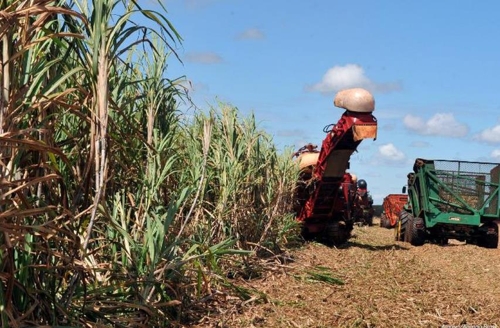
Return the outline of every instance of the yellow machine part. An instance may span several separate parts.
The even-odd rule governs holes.
[[[312,170],[312,167],[316,165],[319,157],[319,152],[307,152],[300,154],[298,158],[299,166],[300,170]]]
[[[353,137],[354,141],[357,141],[365,139],[370,138],[376,139],[377,135],[377,125],[355,125],[352,127],[353,131]]]
[[[395,231],[395,239],[396,241],[400,241],[401,231],[401,220],[398,219],[396,224]]]

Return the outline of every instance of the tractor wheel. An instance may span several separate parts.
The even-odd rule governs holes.
[[[497,248],[498,246],[498,231],[499,233],[498,225],[494,222],[490,222],[483,225],[485,226],[487,230],[484,235],[479,238],[478,241],[477,245],[481,247],[490,248]]]
[[[410,213],[403,210],[400,213],[398,221],[399,227],[399,234],[396,234],[396,240],[399,241],[406,241],[408,229],[408,220],[411,215]]]
[[[409,235],[408,241],[414,246],[420,246],[424,244],[426,239],[425,236],[425,226],[424,221],[423,219],[419,217],[415,218],[410,213],[410,217],[408,223],[411,228],[411,232]]]
[[[337,221],[331,223],[327,225],[326,230],[326,242],[331,245],[340,245],[345,244],[348,240],[350,236],[350,231],[347,227],[344,221]]]
[[[405,242],[411,243],[411,239],[413,224],[413,215],[409,213],[408,212],[407,217],[405,231],[405,232],[403,240]]]

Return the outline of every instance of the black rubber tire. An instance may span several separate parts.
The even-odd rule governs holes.
[[[489,222],[491,223],[486,223],[485,225],[488,229],[493,228],[495,233],[491,234],[486,234],[482,236],[478,239],[477,245],[481,247],[490,248],[498,248],[498,225],[494,222]]]
[[[413,223],[413,216],[411,213],[407,213],[406,217],[407,217],[406,223],[405,226],[405,232],[403,240],[405,242],[410,243],[411,239]]]
[[[305,242],[306,241],[310,241],[314,239],[314,234],[309,232],[309,230],[304,225],[301,228],[301,235]]]
[[[449,241],[449,239],[445,237],[442,237],[437,240],[437,244],[440,244],[438,245],[443,246],[448,245]]]
[[[422,246],[425,242],[426,238],[425,237],[425,226],[424,221],[423,219],[418,217],[417,218],[413,217],[410,213],[410,215],[408,223],[411,227],[411,232],[409,235],[409,242],[414,246]]]
[[[400,226],[401,224],[400,231],[399,241],[406,241],[405,239],[407,235],[408,225],[408,220],[411,215],[410,213],[403,210],[403,211],[400,212],[399,216]]]
[[[326,243],[330,245],[341,245],[346,243],[350,237],[350,232],[345,223],[337,221],[328,224],[326,228]]]
[[[368,226],[373,226],[373,217],[371,214],[369,217],[365,219],[365,223],[366,222]]]

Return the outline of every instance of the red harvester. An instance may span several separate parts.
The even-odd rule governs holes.
[[[346,172],[349,167],[349,161],[351,156],[363,139],[371,138],[375,139],[377,134],[377,119],[371,114],[374,110],[374,97],[367,91],[360,88],[341,90],[334,99],[335,106],[346,110],[337,123],[328,125],[324,130],[326,136],[322,143],[321,151],[317,151],[315,146],[310,144],[301,148],[296,154],[301,171],[295,192],[294,205],[297,220],[302,223],[302,234],[306,239],[319,238],[330,244],[341,244],[346,242],[350,237],[354,225],[353,204],[356,190],[356,186],[350,173]]]

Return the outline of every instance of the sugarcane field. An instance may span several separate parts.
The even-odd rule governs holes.
[[[457,3],[452,9],[440,2],[384,4],[368,1],[357,3],[329,1],[151,0],[1,0],[0,13],[0,326],[12,328],[42,327],[129,328],[230,328],[431,327],[492,328],[500,326],[500,128],[498,80],[500,46],[496,45],[499,3],[475,16],[469,7]]]

